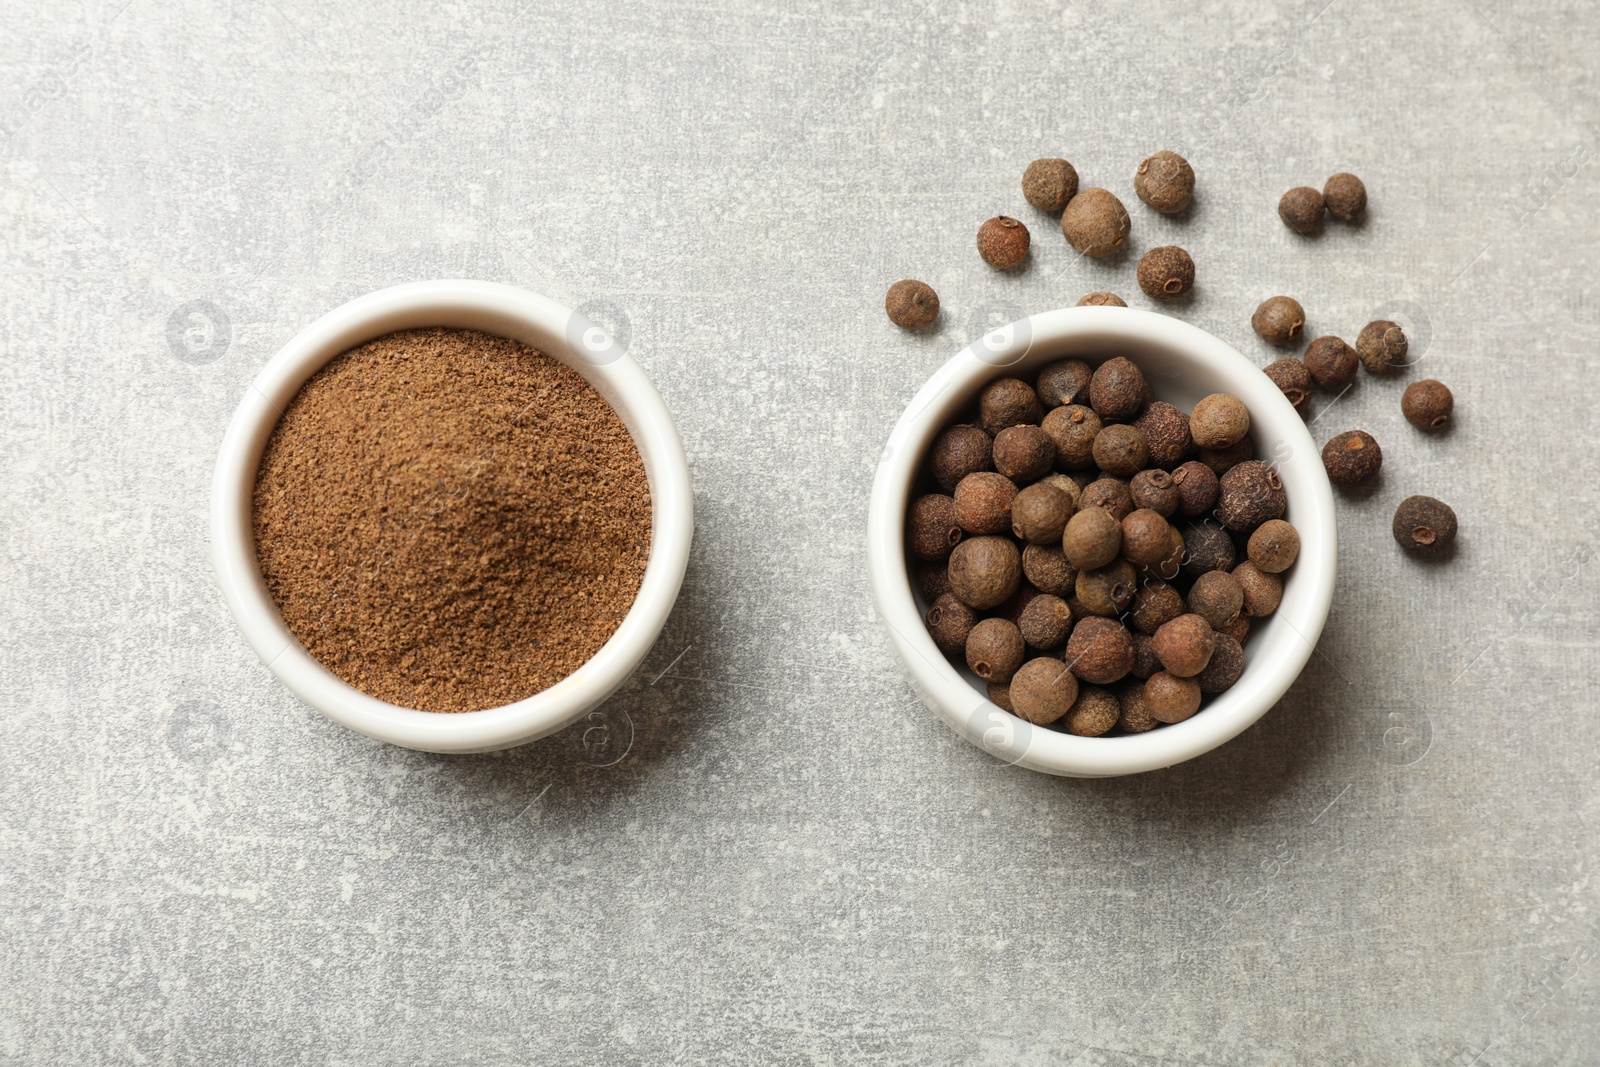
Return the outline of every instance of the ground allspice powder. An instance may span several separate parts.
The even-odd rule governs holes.
[[[342,353],[310,379],[290,404],[265,448],[254,491],[254,529],[262,574],[291,631],[315,658],[350,685],[390,703],[433,712],[462,712],[501,706],[540,692],[574,672],[611,637],[634,601],[646,568],[651,530],[651,500],[641,457],[617,414],[576,371],[524,344],[475,331],[435,328],[393,333]]]

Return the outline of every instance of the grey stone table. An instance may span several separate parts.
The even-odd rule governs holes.
[[[769,3],[402,4],[381,18],[303,0],[237,5],[70,0],[5,6],[0,83],[0,270],[1,705],[0,1060],[17,1063],[784,1062],[1140,1064],[1594,1064],[1600,1044],[1600,884],[1597,880],[1596,374],[1600,12],[1585,0],[1148,4],[923,2],[853,8]],[[1317,331],[1350,335],[1383,307],[1410,325],[1426,373],[1454,386],[1461,417],[1450,436],[1425,441],[1399,418],[1399,385],[1371,380],[1313,410],[1313,435],[1369,428],[1387,451],[1382,484],[1340,501],[1342,581],[1318,655],[1274,712],[1223,750],[1161,773],[1110,781],[1065,781],[1007,769],[952,735],[916,702],[876,623],[864,580],[865,498],[887,429],[922,380],[987,321],[1114,288],[1139,307],[1132,259],[1082,261],[1018,196],[1023,165],[1059,153],[1134,206],[1134,249],[1179,242],[1199,261],[1197,297],[1172,311],[1268,362],[1247,318],[1264,295],[1297,293]],[[393,283],[444,275],[500,280],[608,310],[679,416],[697,482],[698,535],[682,602],[646,666],[596,723],[502,755],[451,759],[385,747],[325,722],[280,688],[234,630],[205,564],[208,473],[227,418],[258,367],[305,322],[352,296]],[[1373,190],[1369,222],[1302,242],[1275,221],[1277,194],[1345,168]],[[1451,500],[1465,530],[1453,564],[1429,569],[1399,557],[1386,527],[1396,501],[1416,491]],[[1133,166],[1162,146],[1193,160],[1201,190],[1190,218],[1160,219],[1131,199]],[[1032,269],[1003,278],[974,255],[977,223],[1004,211],[1036,223]],[[884,286],[910,274],[944,295],[943,328],[913,338],[883,320]]]

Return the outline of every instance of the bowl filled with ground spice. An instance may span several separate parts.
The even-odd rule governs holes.
[[[550,299],[507,285],[451,279],[402,285],[359,297],[316,320],[271,358],[240,403],[220,447],[210,503],[211,554],[222,592],[247,642],[292,693],[331,719],[369,736],[406,747],[437,752],[493,752],[561,730],[605,700],[637,669],[666,623],[685,574],[693,526],[692,492],[684,449],[667,408],[643,369],[598,324]]]
[[[1228,345],[1197,327],[1161,314],[1105,304],[1048,311],[992,331],[956,355],[920,389],[890,434],[873,486],[867,533],[872,594],[894,647],[926,701],[959,735],[1006,763],[1069,777],[1104,777],[1156,770],[1199,756],[1245,731],[1283,698],[1313,653],[1330,608],[1336,575],[1335,513],[1329,478],[1302,418],[1270,377]]]

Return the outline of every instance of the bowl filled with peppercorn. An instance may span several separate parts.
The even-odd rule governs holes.
[[[895,648],[927,702],[958,734],[1006,763],[1069,777],[1105,777],[1159,769],[1199,756],[1247,730],[1283,697],[1308,662],[1330,610],[1336,573],[1336,519],[1328,476],[1301,417],[1272,379],[1225,342],[1176,318],[1118,306],[1080,306],[1037,314],[991,332],[958,353],[920,389],[892,431],[875,477],[869,515],[869,568],[874,600]]]

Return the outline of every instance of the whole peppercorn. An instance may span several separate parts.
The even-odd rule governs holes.
[[[1135,364],[1123,357],[1115,357],[1098,366],[1092,374],[1089,389],[1090,405],[1102,420],[1110,422],[1131,420],[1138,415],[1147,398],[1148,386],[1143,374]]]
[[[1183,463],[1173,471],[1172,479],[1179,492],[1178,513],[1183,516],[1193,518],[1207,513],[1215,506],[1219,492],[1218,475],[1202,462],[1196,460]]]
[[[1066,524],[1073,513],[1072,503],[1066,494],[1054,486],[1041,482],[1026,487],[1019,491],[1011,503],[1012,533],[1021,540],[1039,546],[1059,544]]]
[[[990,681],[986,686],[986,692],[989,700],[1006,712],[1015,714],[1015,707],[1010,695],[1009,684],[998,684]]]
[[[1078,697],[1078,680],[1061,660],[1042,656],[1024,663],[1011,679],[1009,694],[1014,707],[1014,714],[1036,725],[1046,725],[1056,721],[1066,715]]]
[[[1186,614],[1169,621],[1159,628],[1153,636],[1153,649],[1166,671],[1176,677],[1186,678],[1191,677],[1203,670],[1209,661],[1215,647],[1215,634],[1210,624],[1198,614]]]
[[[1130,639],[1134,652],[1133,664],[1128,675],[1143,680],[1163,670],[1159,659],[1155,654],[1153,638],[1149,635],[1137,632],[1132,634]]]
[[[1359,365],[1359,360],[1355,350],[1336,336],[1328,335],[1312,341],[1304,354],[1303,361],[1314,382],[1321,388],[1328,391],[1342,390],[1353,381]]]
[[[1086,390],[1092,374],[1090,366],[1082,361],[1069,359],[1051,363],[1041,370],[1037,383],[1037,394],[1044,407],[1050,409],[1080,402],[1080,398],[1086,401]]]
[[[1215,393],[1202,398],[1195,406],[1190,419],[1190,432],[1195,444],[1204,449],[1219,450],[1228,448],[1245,437],[1250,427],[1250,415],[1244,404],[1231,394]]]
[[[1073,624],[1071,612],[1064,600],[1056,596],[1041,593],[1029,601],[1018,619],[1018,627],[1026,645],[1042,650],[1060,648],[1067,639]]]
[[[1118,727],[1129,733],[1140,733],[1149,731],[1159,724],[1147,711],[1144,701],[1144,682],[1130,679],[1118,684],[1116,691],[1120,712]]]
[[[1188,161],[1178,154],[1163,150],[1144,160],[1137,169],[1134,181],[1135,192],[1148,206],[1165,215],[1183,211],[1191,202],[1195,181],[1194,173]]]
[[[1069,201],[1062,215],[1061,226],[1064,235],[1077,252],[1099,257],[1107,256],[1122,246],[1128,236],[1131,224],[1129,216],[1121,201],[1112,193],[1102,188],[1089,188],[1081,191]]]
[[[1043,414],[1039,400],[1033,389],[1024,382],[1013,378],[1002,378],[991,383],[981,391],[979,401],[979,424],[992,438],[1002,430],[1014,425],[1039,423]]]
[[[1247,533],[1268,520],[1283,517],[1287,508],[1287,499],[1279,471],[1257,460],[1249,460],[1232,467],[1219,479],[1220,493],[1217,517],[1222,524],[1234,532]]]
[[[1218,630],[1218,635],[1225,635],[1242,644],[1248,637],[1250,630],[1250,618],[1242,612],[1235,618]]]
[[[1418,495],[1409,497],[1400,504],[1393,518],[1392,531],[1396,542],[1409,553],[1420,558],[1435,559],[1446,556],[1456,536],[1458,527],[1455,512],[1447,505],[1432,497]]]
[[[1227,448],[1221,449],[1200,448],[1197,452],[1197,458],[1220,477],[1234,466],[1254,458],[1255,453],[1253,441],[1248,437],[1244,437]]]
[[[1285,225],[1298,234],[1305,236],[1315,235],[1322,230],[1325,199],[1322,193],[1311,187],[1301,186],[1290,189],[1281,198],[1278,207],[1278,214]]]
[[[1035,159],[1026,169],[1022,181],[1023,196],[1032,207],[1049,214],[1060,214],[1078,191],[1079,177],[1073,165],[1065,159],[1055,158]]]
[[[968,637],[979,620],[976,613],[952,594],[944,593],[930,607],[926,616],[926,622],[930,635],[939,649],[947,655],[963,655]]]
[[[1058,545],[1053,547],[1029,544],[1022,551],[1022,568],[1027,581],[1043,593],[1064,598],[1074,594],[1077,570],[1067,559]]]
[[[1356,220],[1364,212],[1367,205],[1367,192],[1363,182],[1355,175],[1345,172],[1339,172],[1330,177],[1325,184],[1323,193],[1328,213],[1337,220],[1348,223]]]
[[[1311,374],[1304,363],[1294,357],[1285,357],[1275,361],[1264,368],[1264,373],[1279,389],[1289,401],[1296,411],[1303,411],[1309,401],[1313,382]]]
[[[1128,307],[1126,303],[1120,296],[1110,292],[1098,291],[1087,294],[1077,302],[1077,306],[1107,306]]]
[[[1144,692],[1145,706],[1148,714],[1158,721],[1173,724],[1186,720],[1198,710],[1202,695],[1198,683],[1192,678],[1178,678],[1167,672],[1162,672],[1151,676],[1145,683]]]
[[[1406,389],[1402,397],[1402,412],[1409,423],[1423,430],[1439,430],[1447,426],[1453,410],[1453,393],[1442,383],[1432,378],[1411,383]]]
[[[1002,429],[994,440],[992,449],[994,465],[997,472],[1017,482],[1035,481],[1051,471],[1055,459],[1055,447],[1052,439],[1039,425],[1021,424]]]
[[[1163,581],[1155,580],[1143,584],[1135,596],[1130,617],[1135,628],[1143,634],[1152,635],[1163,625],[1186,613],[1186,608],[1183,598],[1177,590]]]
[[[1373,437],[1364,431],[1353,430],[1338,434],[1327,442],[1322,451],[1322,458],[1330,480],[1342,487],[1354,486],[1367,481],[1378,474],[1382,464],[1381,448]]]
[[[948,569],[952,592],[961,602],[978,611],[989,610],[1004,602],[1018,590],[1021,578],[1020,554],[1015,544],[1007,538],[983,536],[963,540],[951,553]]]
[[[1063,536],[1063,551],[1068,561],[1080,570],[1091,570],[1105,566],[1116,558],[1121,548],[1121,524],[1108,512],[1096,506],[1079,510],[1067,523]]]
[[[1141,289],[1146,295],[1159,300],[1177,300],[1191,289],[1195,279],[1195,264],[1188,252],[1177,246],[1158,246],[1147,251],[1141,258],[1137,268],[1137,279]]]
[[[1262,302],[1253,314],[1251,321],[1253,330],[1265,340],[1276,345],[1285,345],[1297,342],[1305,325],[1305,312],[1299,302],[1288,296],[1272,296]]]
[[[999,618],[988,618],[977,623],[969,634],[965,649],[965,657],[969,667],[981,680],[1008,683],[1022,663],[1025,655],[1024,641],[1017,624]]]
[[[1027,259],[1030,243],[1030,235],[1025,225],[1019,220],[1005,216],[997,216],[984,222],[977,234],[977,247],[980,255],[987,264],[998,270],[1011,270],[1021,265]]]
[[[1078,698],[1063,720],[1066,731],[1076,736],[1093,737],[1103,735],[1116,726],[1121,714],[1121,708],[1116,696],[1109,690],[1094,686],[1082,686]]]
[[[924,282],[907,279],[894,283],[888,290],[885,300],[885,310],[890,321],[897,326],[910,330],[921,330],[932,324],[938,317],[940,304],[937,293]]]
[[[1115,477],[1100,477],[1084,488],[1079,498],[1079,510],[1097,508],[1105,510],[1119,523],[1134,509],[1129,484]]]
[[[1073,673],[1083,681],[1099,685],[1109,685],[1126,676],[1134,663],[1131,635],[1119,622],[1111,618],[1089,617],[1082,619],[1075,627],[1066,645],[1066,663]]]
[[[1149,447],[1151,465],[1158,467],[1171,468],[1184,459],[1193,444],[1189,424],[1189,417],[1176,407],[1163,401],[1155,400],[1149,402],[1132,424],[1145,434]]]
[[[1247,546],[1247,555],[1250,562],[1263,572],[1271,574],[1281,573],[1293,565],[1298,555],[1300,544],[1299,536],[1294,526],[1279,518],[1264,523],[1251,534]]]
[[[1213,570],[1231,570],[1236,561],[1236,550],[1232,539],[1224,528],[1211,521],[1191,524],[1184,532],[1187,551],[1183,567],[1184,572],[1194,577]]]
[[[1150,453],[1146,437],[1135,425],[1119,423],[1105,427],[1095,439],[1092,446],[1092,456],[1098,467],[1107,474],[1119,477],[1130,477],[1145,468],[1150,463]]]
[[[1085,610],[1095,616],[1118,616],[1130,606],[1138,588],[1137,574],[1131,564],[1124,560],[1117,560],[1100,569],[1080,571],[1075,584],[1076,598]]]
[[[1157,564],[1140,568],[1145,579],[1169,581],[1177,577],[1187,551],[1183,536],[1178,530],[1169,526],[1169,536],[1170,546],[1167,555]]]
[[[1175,514],[1180,500],[1180,492],[1171,475],[1166,470],[1152,469],[1139,472],[1130,480],[1130,494],[1136,509],[1148,509],[1167,519]]]
[[[1157,565],[1166,557],[1171,545],[1169,524],[1158,512],[1148,509],[1141,509],[1131,512],[1122,522],[1122,553],[1129,562],[1149,566]]]
[[[1102,422],[1092,409],[1074,403],[1051,410],[1044,418],[1042,427],[1055,444],[1057,464],[1067,470],[1081,469],[1092,465],[1093,441],[1102,429]]]
[[[1203,618],[1214,629],[1221,627],[1240,614],[1243,607],[1243,590],[1239,580],[1224,571],[1214,570],[1203,573],[1196,579],[1189,593],[1188,604],[1189,611]]]
[[[917,586],[924,599],[931,603],[950,591],[949,587],[948,568],[942,563],[921,563],[916,567]]]
[[[954,499],[941,494],[929,494],[919,498],[912,504],[908,521],[908,538],[910,551],[916,558],[929,561],[941,561],[947,559],[951,551],[962,538],[962,530],[956,520]]]
[[[935,479],[946,492],[953,492],[957,484],[969,474],[992,470],[992,440],[989,434],[975,426],[962,424],[945,429],[936,439],[930,451],[930,466]]]
[[[1053,473],[1041,478],[1040,483],[1049,485],[1063,492],[1076,510],[1078,500],[1081,495],[1081,486],[1067,474]]]
[[[965,476],[955,488],[953,499],[953,513],[956,523],[965,531],[972,534],[996,534],[1008,532],[1012,526],[1011,505],[1017,493],[1015,483],[995,472],[979,472]]]
[[[1225,691],[1233,686],[1242,674],[1244,666],[1242,645],[1232,637],[1218,632],[1216,636],[1216,646],[1207,667],[1199,674],[1195,676],[1195,680],[1203,694],[1214,695]]]
[[[1242,613],[1251,617],[1260,617],[1270,615],[1275,612],[1282,598],[1283,584],[1279,577],[1263,572],[1253,563],[1247,561],[1234,568],[1232,575],[1239,583],[1243,592]]]
[[[1385,374],[1406,363],[1409,343],[1402,327],[1390,320],[1379,320],[1368,323],[1361,331],[1356,342],[1356,353],[1363,366],[1370,372],[1377,374]]]

